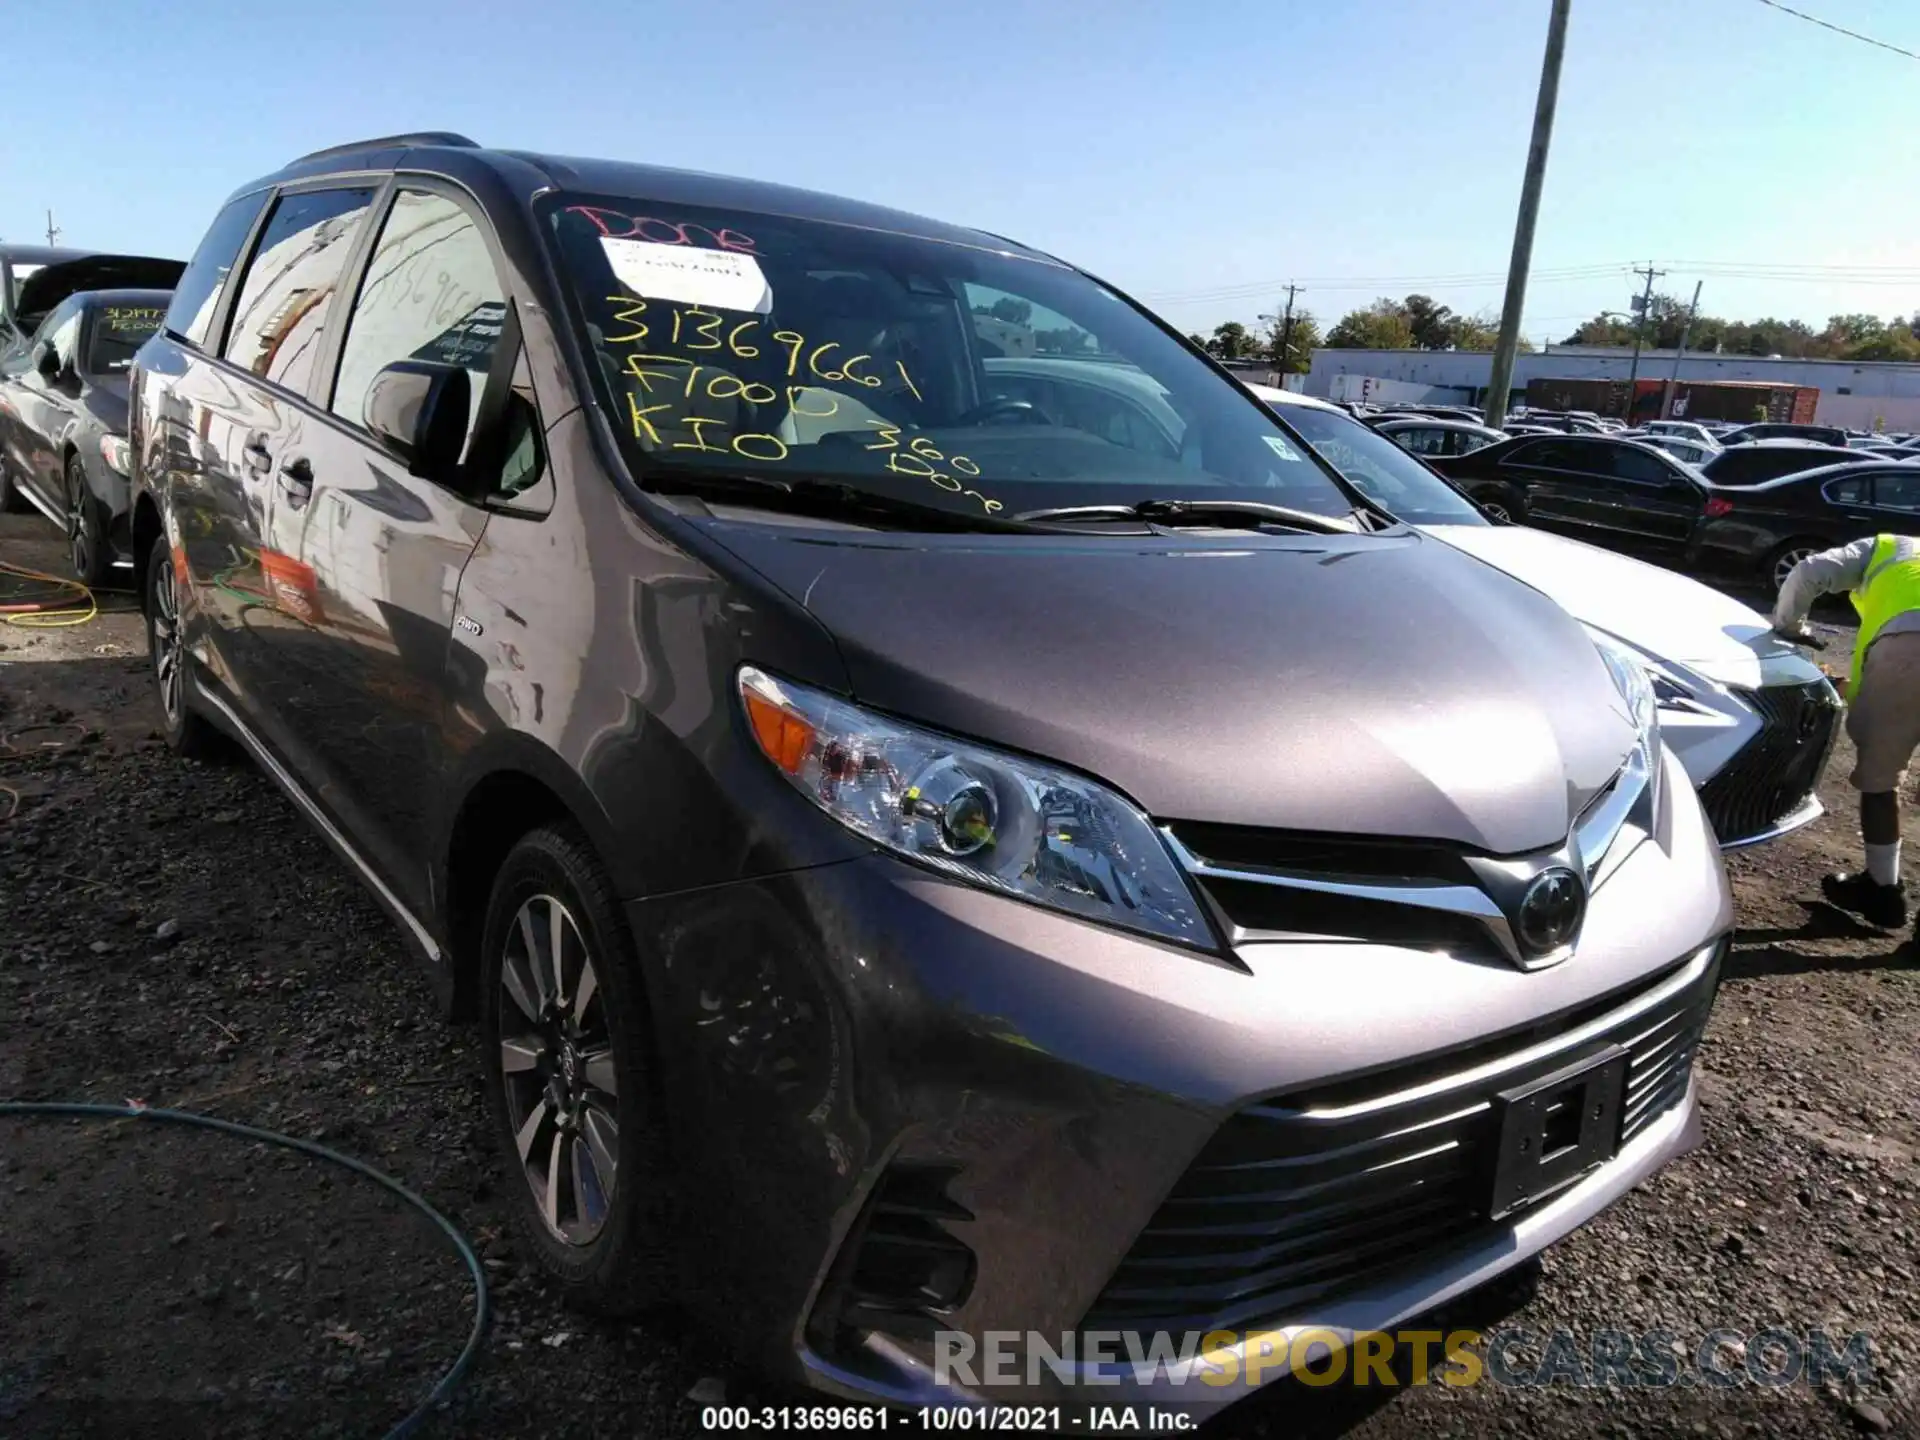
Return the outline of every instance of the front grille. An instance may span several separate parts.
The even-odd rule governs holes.
[[[1762,719],[1761,732],[1701,788],[1701,802],[1722,845],[1736,844],[1766,833],[1805,805],[1822,776],[1837,733],[1840,712],[1825,681],[1738,692]]]
[[[1495,1096],[1618,1043],[1631,1055],[1622,1116],[1623,1144],[1683,1098],[1719,976],[1718,954],[1694,957],[1647,983],[1506,1037],[1271,1099],[1244,1109],[1223,1125],[1161,1205],[1082,1322],[1082,1329],[1198,1329],[1287,1322],[1302,1316],[1304,1307],[1505,1228],[1488,1217],[1498,1125]]]

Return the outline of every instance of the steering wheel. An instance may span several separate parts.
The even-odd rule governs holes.
[[[1058,424],[1052,417],[1031,402],[1004,395],[991,398],[960,415],[953,423],[961,427],[996,423],[996,417],[1006,417],[1000,423],[1020,423],[1052,426]]]

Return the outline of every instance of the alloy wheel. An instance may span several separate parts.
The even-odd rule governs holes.
[[[1503,523],[1512,523],[1512,517],[1506,506],[1501,501],[1485,501],[1481,503],[1482,512],[1493,520]]]
[[[508,1117],[523,1174],[547,1230],[565,1244],[584,1247],[598,1237],[608,1218],[619,1173],[619,1101],[611,1035],[595,962],[570,910],[551,894],[535,894],[521,905],[506,938],[500,969],[499,1021],[500,1069]]]
[[[163,709],[170,726],[178,726],[182,718],[182,677],[178,613],[174,568],[169,559],[155,565],[150,617],[150,646]]]
[[[1772,575],[1773,585],[1776,592],[1783,588],[1789,576],[1799,563],[1817,552],[1812,546],[1791,548],[1776,558]]]
[[[69,469],[68,478],[68,503],[66,519],[71,561],[76,574],[85,577],[92,573],[93,551],[85,507],[88,502],[88,493],[84,480]]]

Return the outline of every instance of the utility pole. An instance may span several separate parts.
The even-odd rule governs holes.
[[[1643,270],[1637,267],[1633,273],[1645,275],[1645,287],[1639,304],[1634,336],[1634,344],[1625,404],[1626,422],[1630,427],[1634,422],[1634,405],[1638,366],[1646,320],[1650,305],[1651,289],[1654,280],[1668,272],[1656,271],[1650,262]]]
[[[1525,298],[1527,280],[1555,109],[1571,0],[1552,0],[1550,20],[1507,282],[1501,327],[1493,358],[1489,389],[1485,404],[1485,423],[1498,430],[1505,420]]]
[[[1290,357],[1290,340],[1294,300],[1298,287],[1289,283],[1282,316],[1267,314],[1259,316],[1260,320],[1271,322],[1278,319],[1281,325],[1281,333],[1278,341],[1276,361],[1283,389],[1287,364]]]
[[[1661,410],[1661,419],[1670,418],[1681,363],[1697,312],[1702,282],[1696,280],[1696,287],[1690,304],[1674,359],[1672,372],[1664,391]]]
[[[1287,286],[1287,294],[1282,325],[1280,352],[1280,388],[1285,389],[1285,379],[1290,361],[1290,342],[1293,307],[1297,286],[1291,283]]]
[[[49,207],[47,211],[47,224],[46,228],[47,244],[49,248],[54,247],[57,243],[58,236],[63,232],[56,227],[54,223],[53,213]]]

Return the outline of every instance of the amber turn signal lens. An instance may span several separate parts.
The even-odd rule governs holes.
[[[787,774],[797,776],[815,736],[814,728],[798,715],[750,688],[743,688],[743,701],[756,740],[770,760]]]

